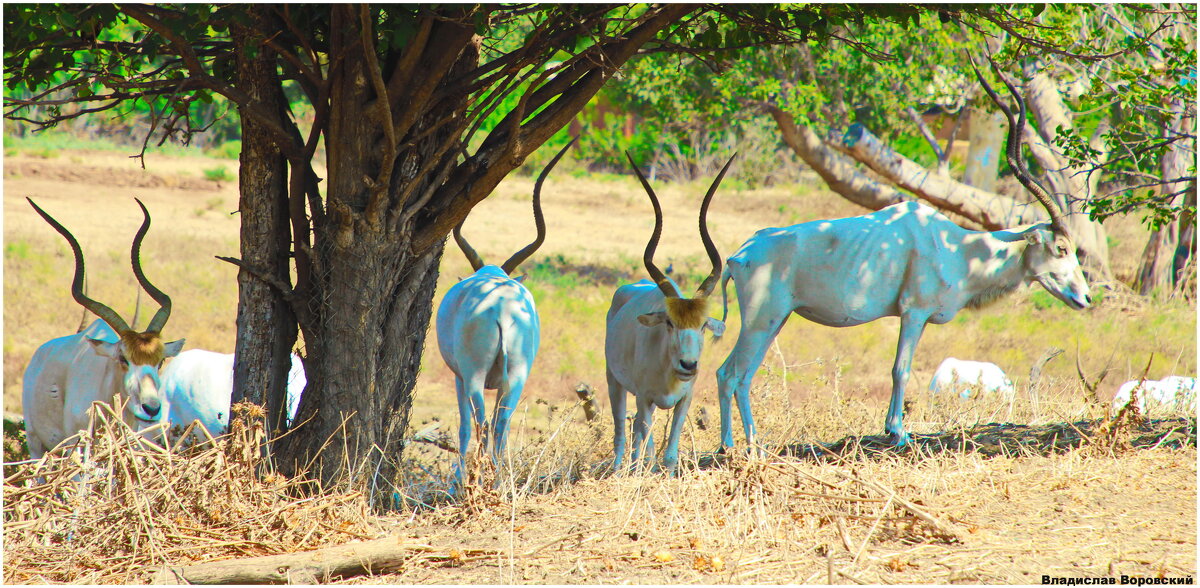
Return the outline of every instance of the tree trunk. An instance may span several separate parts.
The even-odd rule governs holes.
[[[1054,145],[1057,129],[1071,129],[1073,122],[1054,81],[1044,73],[1037,73],[1026,85],[1026,101],[1030,112],[1037,124],[1037,130],[1026,127],[1024,135],[1031,152],[1044,171],[1043,176],[1048,183],[1052,197],[1062,206],[1066,216],[1064,220],[1072,235],[1080,262],[1094,280],[1105,281],[1111,279],[1106,232],[1101,224],[1090,220],[1083,210],[1084,204],[1094,195],[1099,176],[1099,168],[1090,173],[1084,168],[1070,166],[1068,161]],[[1107,161],[1107,152],[1102,147],[1101,137],[1108,128],[1103,123],[1093,134],[1090,145],[1101,153],[1092,164],[1098,166]]]
[[[1165,294],[1173,291],[1179,279],[1179,272],[1187,265],[1193,246],[1189,242],[1194,239],[1194,219],[1181,216],[1177,219],[1151,232],[1143,253],[1134,285],[1139,294],[1147,295],[1157,290]],[[1186,141],[1176,141],[1162,158],[1161,165],[1163,185],[1160,190],[1168,194],[1178,192],[1168,203],[1173,207],[1179,207],[1190,195],[1191,201],[1195,202],[1196,185],[1194,181],[1172,181],[1172,179],[1190,177],[1188,166],[1194,164],[1194,151],[1190,151]],[[1183,106],[1177,102],[1171,108],[1177,113],[1164,135],[1164,139],[1189,131],[1194,119],[1182,116]]]
[[[235,357],[233,402],[247,400],[267,407],[270,431],[281,431],[286,408],[284,398],[289,366],[289,353],[296,339],[296,323],[289,306],[277,288],[243,268],[238,273],[239,295]],[[246,265],[286,283],[289,279],[289,220],[287,206],[287,161],[263,124],[250,116],[241,116],[242,146],[239,177],[239,210],[241,223],[240,256]],[[287,106],[276,71],[277,55],[263,43],[265,31],[278,29],[268,8],[263,5],[248,9],[257,20],[252,27],[235,27],[233,33],[236,44],[256,47],[258,51],[238,51],[238,85],[267,112],[282,113]]]
[[[872,169],[891,182],[942,210],[957,214],[984,230],[999,230],[1018,225],[1039,222],[1047,218],[1038,207],[1019,204],[1009,198],[962,184],[948,177],[942,177],[892,150],[860,124],[853,124],[843,137],[841,150]]]
[[[277,467],[290,476],[305,470],[325,486],[347,481],[368,491],[376,508],[389,506],[416,378],[432,312],[432,300],[446,235],[531,153],[572,120],[614,72],[652,38],[695,7],[671,4],[649,8],[627,32],[607,39],[593,58],[575,59],[525,93],[476,149],[468,154],[463,143],[481,115],[479,76],[492,77],[478,70],[481,38],[474,34],[474,7],[454,4],[422,15],[403,48],[378,54],[376,23],[370,5],[329,5],[328,54],[335,55],[316,97],[320,132],[325,141],[328,181],[324,198],[316,193],[314,180],[295,181],[290,200],[297,267],[295,288],[282,284],[305,339],[307,388],[294,428],[273,446]],[[285,150],[296,169],[316,143],[297,140]],[[302,200],[307,197],[308,218]]]
[[[315,333],[310,342],[306,337],[308,390],[320,390],[320,398],[303,401],[297,420],[301,424],[278,442],[276,454],[281,468],[291,474],[312,463],[310,473],[327,485],[348,478],[355,483],[369,483],[374,504],[386,507],[404,434],[432,307],[444,237],[425,249],[413,245],[420,220],[397,203],[405,192],[415,198],[443,181],[437,172],[454,164],[459,150],[443,147],[456,144],[462,128],[448,122],[461,121],[467,98],[462,94],[426,105],[409,133],[411,148],[397,158],[386,103],[378,99],[369,55],[364,54],[359,20],[348,7],[331,42],[344,58],[329,77],[331,110],[327,135],[329,180],[324,220],[313,223],[314,239],[309,306],[313,315],[303,331]],[[449,59],[454,65],[440,72],[449,80],[478,65],[478,49],[468,28],[450,21],[435,24],[429,41],[454,52],[447,56],[440,50],[429,59]],[[418,173],[419,168],[432,160],[434,173]]]
[[[969,143],[962,183],[986,192],[995,192],[998,175],[998,164],[1003,155],[1005,131],[1004,118],[1000,113],[972,107],[970,111],[970,128],[968,133]]]

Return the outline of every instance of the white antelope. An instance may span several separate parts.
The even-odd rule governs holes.
[[[981,308],[1027,283],[1037,282],[1072,309],[1086,309],[1091,303],[1088,285],[1079,266],[1074,245],[1058,209],[1044,189],[1033,180],[1022,162],[1020,137],[1025,121],[1025,107],[1014,87],[1001,75],[1020,108],[1017,119],[979,75],[985,90],[1009,120],[1007,159],[1019,180],[1047,210],[1051,222],[1008,230],[984,232],[965,230],[931,208],[914,202],[896,204],[867,215],[760,230],[729,258],[721,283],[724,298],[727,280],[734,279],[742,323],[737,342],[717,374],[723,447],[732,447],[731,400],[736,397],[747,442],[755,445],[755,431],[749,403],[750,383],[768,348],[792,312],[821,325],[846,328],[890,316],[900,317],[899,341],[892,371],[892,392],[884,430],[897,445],[905,445],[909,438],[903,427],[903,401],[914,352],[927,323],[946,324],[963,308]]]
[[[456,479],[461,482],[473,424],[481,429],[481,444],[486,449],[489,443],[489,429],[485,424],[483,389],[498,390],[490,431],[493,457],[499,460],[505,448],[511,416],[517,405],[537,354],[540,340],[540,323],[532,295],[520,280],[510,277],[512,272],[535,252],[545,239],[545,225],[540,204],[540,193],[543,182],[558,161],[574,143],[574,138],[549,163],[537,179],[533,192],[533,208],[536,231],[535,240],[512,256],[500,266],[486,265],[461,234],[462,222],[454,228],[453,237],[476,272],[450,287],[440,304],[436,318],[438,345],[444,360],[454,374],[460,419],[459,424],[460,457],[456,469]]]
[[[198,349],[190,349],[181,353],[167,364],[162,371],[163,390],[170,407],[169,421],[171,426],[184,428],[197,420],[214,436],[224,433],[228,425],[233,388],[234,368],[234,355]],[[300,357],[293,352],[286,390],[286,422],[290,425],[295,416],[297,407],[306,382],[305,372]]]
[[[1129,381],[1121,386],[1112,401],[1113,410],[1119,410],[1130,402],[1132,393],[1137,389],[1137,401],[1136,406],[1144,412],[1180,412],[1195,413],[1197,404],[1197,380],[1191,377],[1169,376],[1161,380]]]
[[[694,298],[683,298],[677,285],[653,264],[653,257],[662,229],[662,214],[658,198],[630,156],[630,163],[650,198],[655,214],[655,226],[644,253],[644,264],[653,281],[644,280],[617,288],[606,318],[605,359],[610,402],[614,421],[614,470],[620,469],[626,449],[625,423],[627,391],[635,395],[637,410],[633,425],[632,465],[638,465],[643,449],[648,462],[654,453],[651,426],[655,408],[673,409],[672,421],[663,457],[663,466],[672,473],[678,465],[678,442],[693,394],[693,387],[704,342],[703,331],[707,328],[716,339],[724,333],[725,323],[708,316],[709,300],[721,270],[721,258],[708,232],[706,219],[709,203],[733,160],[732,156],[712,184],[702,202],[699,215],[700,235],[713,269],[697,290]]]
[[[71,289],[74,300],[101,318],[79,333],[50,340],[38,348],[25,371],[23,381],[23,409],[30,456],[36,459],[88,425],[87,411],[95,401],[110,402],[116,397],[126,401],[122,420],[138,431],[164,424],[168,410],[162,390],[159,369],[164,359],[179,354],[185,340],[163,343],[161,331],[171,312],[171,299],[146,280],[140,265],[140,246],[150,224],[150,214],[138,200],[145,218],[133,241],[131,253],[133,272],[139,283],[160,306],[144,332],[135,332],[112,308],[87,297],[82,291],[84,264],[81,248],[69,231],[30,200],[34,209],[57,231],[66,238],[74,253],[75,271]]]
[[[969,398],[973,392],[977,391],[983,394],[999,394],[1009,400],[1015,397],[1015,387],[1000,367],[993,363],[964,360],[948,357],[940,364],[931,379],[929,390],[930,394],[947,393],[954,393],[965,399]]]

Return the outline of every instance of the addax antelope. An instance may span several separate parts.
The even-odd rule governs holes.
[[[159,370],[164,359],[178,354],[184,343],[182,339],[164,344],[161,333],[171,313],[171,299],[145,279],[140,262],[140,247],[151,221],[149,213],[140,201],[144,221],[133,240],[131,255],[133,273],[141,286],[160,307],[143,332],[135,331],[111,308],[88,297],[83,293],[84,265],[81,247],[69,231],[30,200],[34,209],[57,231],[66,238],[74,253],[75,271],[71,289],[74,300],[101,318],[80,333],[50,340],[38,348],[24,373],[23,388],[23,408],[30,456],[36,459],[88,424],[87,411],[94,401],[110,402],[116,397],[126,400],[123,418],[133,429],[142,430],[165,422],[169,410],[163,394]]]
[[[164,395],[170,406],[169,420],[172,427],[187,427],[197,420],[214,436],[224,433],[229,421],[234,376],[234,355],[198,349],[191,349],[181,353],[162,370],[162,376]],[[302,362],[299,356],[293,353],[286,388],[286,422],[290,425],[295,416],[300,397],[306,384],[306,378]]]
[[[1022,160],[1020,138],[1025,122],[1025,107],[1016,90],[992,64],[1016,100],[1020,114],[1016,118],[979,74],[983,87],[1009,120],[1007,160],[1021,182],[1047,210],[1051,222],[1008,230],[980,232],[963,229],[930,207],[911,202],[897,204],[863,216],[759,230],[729,259],[722,280],[722,293],[725,298],[727,281],[732,277],[740,305],[741,327],[735,347],[717,372],[723,447],[732,447],[731,402],[736,398],[747,442],[756,443],[749,398],[751,380],[772,341],[792,312],[824,326],[849,327],[892,315],[900,318],[899,342],[892,370],[892,392],[884,430],[898,446],[909,441],[902,422],[904,395],[915,349],[926,325],[947,323],[963,308],[979,308],[1015,290],[1020,284],[1037,282],[1073,310],[1090,306],[1089,287],[1080,268],[1073,242],[1059,210],[1047,192],[1031,177]]]
[[[489,443],[489,430],[485,425],[483,389],[498,389],[490,432],[493,458],[500,459],[505,448],[511,416],[519,401],[539,348],[540,324],[533,297],[526,287],[511,275],[521,263],[528,259],[545,240],[545,225],[540,203],[540,195],[543,182],[558,161],[574,143],[574,138],[548,164],[536,181],[533,192],[533,209],[537,236],[534,241],[513,255],[500,266],[487,265],[461,234],[462,222],[452,231],[455,240],[475,271],[449,289],[440,304],[436,318],[438,345],[445,362],[454,374],[460,419],[459,424],[460,457],[456,469],[456,479],[461,482],[473,424],[481,429],[481,442],[486,449]]]
[[[614,469],[621,467],[626,447],[625,421],[627,390],[636,397],[637,411],[633,425],[633,447],[631,462],[636,466],[643,451],[648,461],[654,454],[651,427],[654,408],[673,409],[672,421],[663,457],[664,468],[673,472],[678,465],[678,443],[689,406],[704,344],[703,332],[706,328],[717,339],[725,330],[725,323],[709,316],[709,301],[722,267],[721,258],[708,232],[706,220],[709,203],[734,159],[730,158],[711,185],[702,202],[699,215],[700,234],[713,270],[698,288],[694,298],[684,298],[678,286],[654,264],[653,258],[662,230],[662,212],[657,196],[630,156],[630,163],[649,197],[655,213],[655,226],[644,253],[644,264],[653,281],[644,280],[617,288],[607,315],[605,347],[606,374],[614,423]]]
[[[1160,380],[1133,380],[1122,384],[1112,401],[1113,412],[1121,409],[1130,402],[1135,391],[1137,393],[1135,405],[1145,413],[1157,415],[1170,412],[1195,413],[1197,404],[1197,392],[1200,392],[1196,378],[1180,376],[1168,376]]]
[[[948,357],[936,369],[929,386],[929,393],[934,394],[943,392],[957,394],[963,399],[969,399],[974,391],[981,395],[1000,394],[1007,400],[1014,399],[1016,391],[1013,384],[1000,367],[993,363],[965,360]]]

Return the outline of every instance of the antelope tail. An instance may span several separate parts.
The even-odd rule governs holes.
[[[722,322],[726,322],[728,314],[728,307],[727,284],[732,275],[730,272],[728,263],[722,272],[720,283],[721,283],[722,303]]]
[[[508,382],[508,351],[506,347],[505,332],[505,326],[502,320],[497,320],[496,324],[499,335],[499,350],[492,366],[499,366],[497,382],[497,392],[493,409],[493,424],[495,419],[499,415],[500,405],[505,394],[506,390],[504,389]]]

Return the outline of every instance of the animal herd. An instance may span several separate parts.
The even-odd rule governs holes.
[[[709,206],[736,156],[729,158],[703,197],[698,214],[701,241],[713,269],[690,297],[653,262],[663,227],[662,209],[653,188],[630,156],[629,162],[652,204],[656,221],[642,258],[649,279],[617,287],[607,314],[604,347],[613,429],[614,470],[626,465],[626,398],[635,397],[631,466],[642,467],[653,462],[652,418],[656,408],[673,411],[662,461],[663,469],[675,471],[679,458],[679,440],[693,395],[706,333],[721,338],[728,313],[728,281],[733,281],[742,320],[735,344],[716,372],[722,449],[733,448],[732,402],[736,399],[747,444],[758,445],[750,398],[751,384],[767,349],[793,313],[824,326],[848,327],[895,315],[900,325],[884,431],[898,447],[911,442],[903,423],[904,398],[917,344],[927,324],[947,324],[963,309],[985,306],[1025,284],[1038,283],[1074,311],[1090,307],[1090,292],[1061,212],[1024,167],[1019,151],[1026,110],[1018,97],[1016,117],[984,82],[984,88],[1009,119],[1008,162],[1020,181],[1048,211],[1050,222],[992,232],[965,230],[931,208],[914,202],[896,204],[867,215],[759,230],[723,263],[706,225]],[[144,331],[135,331],[113,310],[83,293],[84,262],[80,246],[70,232],[30,200],[37,213],[69,242],[76,263],[71,292],[77,302],[101,318],[79,333],[48,341],[37,349],[24,374],[23,403],[30,456],[38,458],[86,425],[90,404],[119,397],[125,401],[123,419],[136,430],[199,422],[215,435],[226,427],[233,384],[233,355],[182,349],[184,340],[164,342],[161,332],[171,313],[171,299],[145,279],[138,256],[151,216],[139,200],[144,220],[131,245],[131,261],[136,280],[160,307]],[[438,349],[454,376],[459,410],[459,456],[455,475],[460,482],[473,428],[480,430],[480,442],[496,460],[503,460],[509,423],[536,360],[540,341],[540,322],[532,293],[512,274],[543,242],[546,230],[540,203],[542,183],[573,141],[548,163],[533,187],[536,239],[500,265],[485,264],[455,226],[452,235],[475,272],[449,288],[436,313]],[[947,358],[932,377],[930,393],[1015,395],[1012,383],[994,364]],[[1195,410],[1196,380],[1172,377],[1161,382],[1129,382],[1113,402],[1129,401],[1136,388],[1138,402]],[[294,354],[288,393],[289,420],[305,384],[302,363]],[[710,317],[710,297],[721,284],[722,319]],[[490,424],[485,417],[484,389],[498,390]]]

